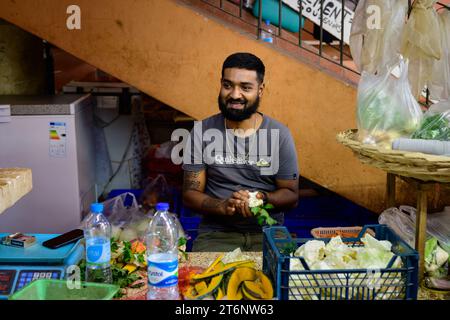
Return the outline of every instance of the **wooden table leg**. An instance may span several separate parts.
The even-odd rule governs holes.
[[[424,268],[424,263],[425,243],[427,235],[426,231],[427,221],[427,197],[426,188],[424,184],[418,183],[417,207],[416,220],[416,232],[415,247],[419,254],[419,283],[421,282],[424,276],[425,269]]]
[[[396,179],[395,175],[391,173],[387,173],[386,195],[387,203],[387,208],[395,207],[396,185]]]

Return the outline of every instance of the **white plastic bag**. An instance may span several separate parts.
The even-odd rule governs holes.
[[[360,0],[357,6],[351,28],[350,41],[350,46],[352,57],[359,70],[368,72],[374,74],[382,68],[393,63],[396,59],[399,52],[401,43],[400,39],[404,26],[407,14],[408,4],[408,0]]]
[[[402,35],[402,44],[401,52],[405,58],[410,59],[410,70],[409,79],[414,97],[419,97],[426,83],[431,80],[433,70],[433,66],[435,62],[441,59],[442,54],[442,50],[440,32],[441,32],[437,13],[434,7],[437,0],[415,0],[413,3],[413,8]]]
[[[441,33],[442,54],[441,59],[435,62],[433,68],[432,77],[428,85],[430,93],[432,99],[441,100],[448,100],[450,97],[450,10],[443,10],[441,14],[439,14],[439,18]]]
[[[401,137],[409,137],[418,127],[422,120],[423,114],[419,105],[413,96],[412,96],[408,80],[408,64],[404,59],[400,58],[399,64],[400,78],[396,78],[391,73],[395,66],[383,69],[379,74],[375,75],[365,72],[362,73],[358,88],[357,103],[357,113],[358,135],[360,140],[364,143],[377,145],[387,148],[391,148],[391,144],[394,139]]]
[[[104,213],[111,225],[112,229],[112,237],[119,240],[131,241],[135,239],[143,238],[145,234],[146,228],[151,218],[151,215],[147,215],[141,212],[139,205],[134,194],[129,192],[126,192],[103,202],[104,208]],[[132,197],[132,202],[130,206],[125,206],[125,201],[127,197]]]
[[[378,223],[388,225],[393,231],[412,247],[416,246],[415,245],[415,227],[414,223],[408,214],[399,209],[395,207],[387,209],[381,213],[378,219]]]
[[[387,209],[379,216],[378,221],[381,224],[386,224],[391,228],[404,240],[411,246],[415,248],[416,218],[416,208],[409,206],[401,206],[398,208],[393,207]],[[438,240],[439,244],[446,252],[450,253],[450,207],[446,207],[443,212],[430,214],[427,215],[427,237],[434,237]]]

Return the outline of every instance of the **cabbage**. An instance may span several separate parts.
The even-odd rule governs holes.
[[[119,239],[122,231],[122,228],[118,226],[112,225],[111,230],[111,232],[112,238],[117,239]]]
[[[391,260],[395,255],[391,250],[393,245],[388,241],[381,241],[374,238],[370,234],[366,234],[361,240],[364,245],[360,247],[351,247],[344,243],[340,236],[334,237],[326,244],[319,240],[310,240],[298,248],[290,259],[290,271],[300,271],[305,269],[298,257],[303,257],[311,270],[356,269],[369,269],[367,275],[361,273],[348,275],[342,273],[326,274],[305,274],[299,275],[291,274],[289,284],[291,294],[314,300],[319,299],[319,295],[340,299],[345,298],[345,290],[336,290],[336,287],[345,286],[348,276],[349,284],[349,297],[364,293],[365,297],[373,299],[387,299],[401,293],[402,288],[400,284],[402,280],[401,273],[389,274],[389,287],[375,287],[386,279],[382,278],[380,272],[369,272],[369,270],[386,268]],[[398,256],[392,267],[399,268],[403,262]],[[366,287],[378,289],[373,292],[364,288]]]
[[[252,258],[247,255],[243,254],[240,248],[241,247],[239,247],[234,250],[225,254],[223,258],[222,257],[222,262],[225,264],[235,262],[248,260],[252,260]]]
[[[316,240],[312,240],[305,243],[305,244],[298,248],[294,254],[294,256],[304,257],[308,265],[312,265],[315,261],[322,260],[325,256],[325,242],[323,241]]]
[[[427,240],[425,244],[425,253],[424,257],[425,263],[425,268],[427,272],[431,273],[435,273],[439,269],[446,263],[449,258],[449,254],[441,248],[438,244],[438,240],[434,237]]]
[[[133,228],[128,227],[124,229],[121,234],[119,240],[124,241],[130,241],[134,240],[138,238],[138,234],[137,233]]]

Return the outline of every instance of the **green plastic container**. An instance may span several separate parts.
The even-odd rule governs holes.
[[[32,282],[9,297],[10,300],[111,300],[118,291],[119,291],[120,287],[116,285],[96,283],[86,282],[81,282],[81,285],[79,289],[70,289],[66,280],[56,280],[40,279]]]

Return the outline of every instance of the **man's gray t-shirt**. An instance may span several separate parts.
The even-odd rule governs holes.
[[[298,179],[298,173],[297,155],[294,141],[288,128],[279,122],[263,114],[263,121],[256,133],[244,138],[236,137],[230,129],[225,130],[225,121],[222,114],[217,114],[202,121],[196,122],[188,140],[184,153],[183,169],[187,171],[199,171],[206,170],[206,184],[205,193],[215,198],[222,199],[230,198],[233,192],[241,190],[273,192],[276,188],[276,179],[285,180]],[[256,218],[245,218],[238,214],[231,216],[203,215],[199,212],[202,217],[199,231],[229,231],[260,232],[262,227],[257,224]],[[283,224],[283,213],[275,208],[269,212],[279,223]]]

